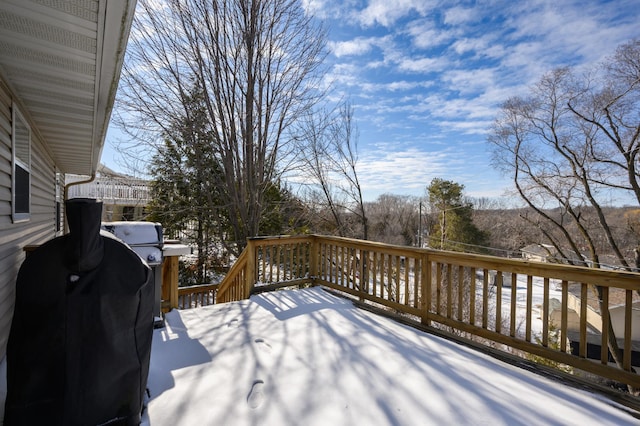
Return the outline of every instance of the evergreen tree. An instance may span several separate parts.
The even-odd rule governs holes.
[[[260,224],[260,229],[263,235],[302,234],[309,233],[310,226],[308,209],[301,200],[294,195],[288,188],[282,186],[278,183],[274,183],[268,189],[265,194],[265,207],[262,214]]]
[[[212,262],[212,253],[225,234],[225,227],[228,219],[220,205],[220,193],[222,189],[217,183],[222,172],[212,148],[211,135],[201,96],[201,91],[197,85],[184,101],[185,107],[184,116],[169,126],[164,138],[164,147],[151,159],[151,173],[154,177],[151,184],[152,202],[150,206],[150,218],[162,223],[166,233],[171,236],[180,237],[195,245],[197,252],[197,261],[192,282],[203,283],[207,281],[207,272]]]
[[[429,234],[429,246],[443,250],[466,251],[482,251],[469,246],[484,246],[488,238],[487,234],[476,227],[473,222],[473,205],[465,201],[463,195],[464,185],[435,177],[427,188],[431,209],[434,217]]]

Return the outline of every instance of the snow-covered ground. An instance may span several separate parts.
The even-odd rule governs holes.
[[[516,279],[512,284],[512,274],[505,274],[505,283],[502,287],[501,296],[501,311],[503,323],[503,329],[507,328],[510,320],[512,296],[512,286],[515,285],[515,306],[516,318],[515,323],[517,336],[524,339],[527,316],[527,275],[517,274]],[[529,319],[531,326],[532,337],[531,341],[535,342],[535,338],[542,336],[543,324],[541,318],[544,299],[544,279],[540,277],[532,277],[531,300],[531,318]],[[412,270],[408,273],[409,285],[405,287],[404,278],[401,276],[401,283],[399,287],[398,300],[403,301],[408,299],[410,306],[415,297],[413,289],[415,281],[414,271]],[[495,314],[497,303],[496,285],[488,283],[487,293],[490,329],[495,329]],[[552,279],[548,282],[548,301],[555,299],[559,305],[562,300],[561,281]],[[479,314],[482,309],[481,302],[483,298],[484,286],[481,272],[477,272],[475,282],[476,310]],[[383,297],[380,293],[380,286],[374,287],[373,282],[369,281],[369,293],[377,296]],[[452,298],[458,298],[457,294],[452,294]],[[446,297],[444,289],[442,299]],[[386,287],[384,291],[388,295]]]
[[[515,282],[512,282],[510,275],[508,281],[511,283],[502,287],[501,300],[502,316],[507,319],[510,315],[510,308],[512,300],[512,286],[515,285],[516,289],[516,320],[517,334],[523,337],[525,332],[525,328],[527,299],[527,276],[519,274]],[[543,324],[541,318],[542,306],[544,302],[544,279],[540,277],[533,277],[531,295],[532,317],[530,317],[532,333],[533,336],[541,336]],[[560,282],[556,280],[550,280],[548,292],[549,299],[555,299],[560,303],[562,299],[562,292],[560,288]],[[489,304],[494,311],[496,304],[496,290],[494,285],[490,290]],[[482,282],[477,282],[477,298],[481,301],[482,295]]]
[[[150,400],[143,424],[152,426],[201,425],[475,425],[541,425],[638,424],[639,420],[600,396],[572,388],[504,363],[452,342],[422,332],[354,307],[351,302],[331,295],[319,288],[265,293],[244,301],[168,313],[165,328],[155,330],[149,380]]]

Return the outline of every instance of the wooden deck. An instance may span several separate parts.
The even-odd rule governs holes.
[[[214,425],[344,426],[357,424],[383,426],[469,424],[512,425],[570,425],[603,424],[630,425],[639,423],[638,414],[602,396],[509,364],[481,352],[356,307],[351,301],[315,287],[309,289],[266,292],[254,295],[250,299],[187,310],[174,310],[167,315],[165,328],[155,330],[149,381],[150,402],[143,424],[151,426]]]

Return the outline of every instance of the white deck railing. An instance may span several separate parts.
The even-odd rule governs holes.
[[[150,191],[147,183],[143,181],[125,182],[103,181],[98,180],[90,183],[69,186],[69,198],[93,198],[102,200],[104,202],[114,204],[122,204],[145,205],[151,200]]]

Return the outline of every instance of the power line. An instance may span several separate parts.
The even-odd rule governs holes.
[[[493,252],[502,252],[506,254],[505,258],[506,257],[515,257],[514,255],[520,251],[517,251],[497,248],[486,246],[479,245],[466,243],[450,240],[445,239],[444,242],[463,246],[472,248],[476,248],[485,250],[489,250]],[[471,251],[480,254],[483,252],[480,249],[475,251]]]

